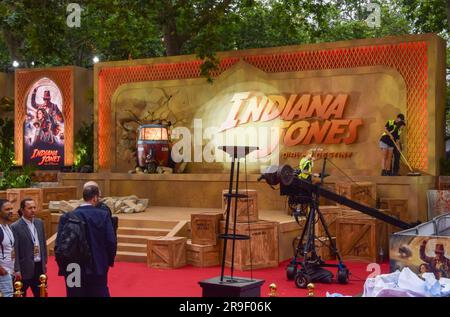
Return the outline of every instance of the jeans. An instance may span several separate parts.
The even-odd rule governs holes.
[[[13,297],[13,276],[9,274],[7,274],[3,276],[0,276],[0,292],[1,292],[3,297]]]

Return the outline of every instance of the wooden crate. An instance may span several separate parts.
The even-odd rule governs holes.
[[[169,268],[169,269],[181,267],[186,265],[186,245],[187,239],[184,237],[169,237],[157,236],[155,237],[149,237],[147,241],[147,266],[155,268]]]
[[[51,226],[49,236],[54,235],[58,230],[59,221],[62,215],[63,214],[56,213],[52,213],[51,216]]]
[[[316,249],[317,255],[321,257],[322,260],[334,260],[336,259],[336,255],[331,252],[329,239],[326,237],[320,237],[315,242]],[[332,237],[333,242],[336,244],[336,238]]]
[[[13,204],[14,212],[15,213],[17,213],[20,207],[20,203],[23,199],[28,198],[34,199],[36,203],[37,211],[38,212],[42,211],[43,210],[42,205],[43,201],[42,194],[42,189],[40,188],[22,188],[18,189],[7,189],[7,199]]]
[[[278,228],[278,236],[279,240],[278,244],[279,262],[281,262],[292,258],[294,254],[293,241],[298,238],[301,234],[303,230],[306,219],[304,216],[299,218],[300,225],[294,221],[284,221],[279,223]]]
[[[65,201],[77,199],[77,187],[73,186],[59,186],[57,187],[46,187],[42,188],[43,198],[43,208],[46,209],[48,208],[48,203],[51,201],[58,201],[65,200]]]
[[[389,211],[389,213],[388,214],[399,219],[403,221],[409,221],[408,208],[408,200],[406,199],[397,199],[385,198],[381,198],[380,201],[380,209],[384,209]]]
[[[450,176],[439,176],[438,181],[438,190],[450,190]]]
[[[389,224],[385,224],[387,225],[387,233],[389,238],[390,236],[390,235],[394,233],[403,230],[400,228]],[[397,219],[401,219],[399,217],[399,213],[395,212],[392,212],[388,209],[379,209],[379,210],[387,215],[388,215]]]
[[[38,170],[33,172],[32,179],[33,182],[58,182],[58,171],[52,171]]]
[[[191,240],[187,240],[186,249],[186,260],[188,264],[198,267],[205,267],[216,266],[220,264],[220,244],[212,245],[205,245],[193,244]]]
[[[4,191],[0,191],[0,199],[7,199],[7,194],[6,190],[2,190]]]
[[[336,206],[319,206],[320,210],[324,218],[331,236],[334,237],[336,236],[336,229],[335,224],[337,217],[342,215],[343,209],[343,208]],[[315,225],[315,232],[316,236],[321,237],[325,237],[326,233],[321,222],[317,221]]]
[[[343,196],[367,206],[376,207],[377,194],[376,189],[376,184],[372,182],[336,182],[336,193]]]
[[[278,267],[278,252],[278,222],[261,221],[250,223],[236,223],[236,234],[250,235],[250,240],[237,240],[235,244],[235,256],[234,267],[239,270],[250,270],[251,266],[254,269],[272,267]],[[228,240],[226,260],[225,258],[226,266],[231,267],[232,245],[232,240]],[[220,226],[222,234],[225,230],[225,221],[221,221]],[[229,234],[232,233],[233,224],[230,224]],[[221,244],[221,250],[223,250],[223,241]]]
[[[238,198],[237,215],[237,222],[254,222],[258,221],[258,206],[257,191],[250,189],[248,191],[244,190],[239,190],[239,194],[243,194],[248,195],[248,198]],[[227,204],[227,197],[223,196],[223,195],[228,193],[228,190],[222,190],[222,209],[224,213],[224,217],[226,216]],[[230,221],[234,223],[234,209],[235,199],[233,196],[231,199],[230,217]]]
[[[209,213],[191,214],[191,235],[193,244],[202,245],[218,245],[219,224],[223,217],[223,213],[214,213]]]
[[[51,225],[52,227],[51,218],[51,212],[48,210],[43,210],[43,211],[36,213],[36,218],[38,218],[42,220],[44,224],[44,228],[46,236],[46,239],[50,238],[52,234],[51,231],[52,233]]]
[[[385,257],[388,255],[388,243],[387,224],[377,219],[363,214],[362,214],[361,215],[339,216],[336,221],[336,240],[339,252],[344,260],[352,260],[368,262],[377,262],[379,258],[378,256],[381,249]]]

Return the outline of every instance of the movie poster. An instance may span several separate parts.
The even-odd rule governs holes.
[[[395,234],[390,237],[390,268],[391,272],[407,267],[420,276],[422,273],[429,272],[434,273],[436,278],[450,278],[450,237],[422,236],[416,236]]]
[[[58,169],[64,166],[64,128],[63,101],[61,92],[57,85],[51,80],[47,78],[42,78],[32,85],[26,100],[26,117],[24,125],[24,164],[36,166],[39,169]]]

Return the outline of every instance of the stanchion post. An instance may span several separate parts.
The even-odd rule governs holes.
[[[315,285],[313,283],[309,283],[307,286],[308,292],[308,297],[312,297],[316,296],[314,294]]]
[[[41,274],[43,275],[40,275],[39,280],[41,284],[39,286],[40,293],[40,297],[48,297],[47,282],[47,276],[45,274]]]
[[[277,285],[275,283],[271,283],[269,286],[269,289],[270,291],[268,295],[270,297],[277,297]]]
[[[14,297],[23,297],[22,286],[23,288],[23,283],[20,281],[16,281],[14,284],[14,290],[15,288]]]

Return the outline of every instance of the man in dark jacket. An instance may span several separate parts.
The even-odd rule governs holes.
[[[76,216],[86,224],[88,245],[89,245],[92,257],[91,264],[81,264],[81,282],[79,287],[68,285],[67,274],[66,277],[67,297],[109,297],[110,295],[107,284],[109,267],[113,266],[116,253],[117,244],[110,216],[107,211],[97,208],[100,196],[98,187],[94,186],[86,186],[83,190],[83,198],[85,202],[73,211],[74,215]],[[58,227],[58,236],[62,233],[67,217],[62,216]]]
[[[11,225],[12,232],[14,233],[16,258],[15,263],[15,269],[18,277],[22,279],[24,296],[26,296],[26,292],[29,287],[32,291],[35,298],[40,296],[38,285],[40,284],[39,278],[41,274],[46,273],[47,256],[46,237],[42,220],[35,218],[36,210],[36,203],[33,199],[27,198],[20,202],[19,214],[21,218]]]
[[[112,216],[112,212],[110,208],[104,203],[99,200],[98,204],[96,206],[97,208],[102,209],[108,212],[108,213],[111,218],[111,220],[117,237],[118,221],[119,220],[117,216]],[[84,184],[83,189],[89,186],[94,186],[98,188],[100,197],[101,199],[102,195],[99,185],[95,182],[93,181],[89,181]]]

